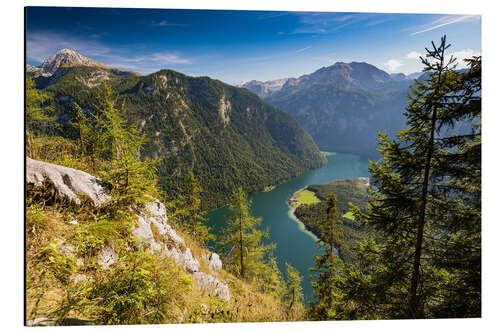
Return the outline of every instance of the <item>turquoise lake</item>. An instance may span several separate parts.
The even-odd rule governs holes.
[[[275,254],[280,270],[285,272],[285,261],[299,270],[303,278],[302,286],[306,300],[310,300],[314,297],[310,279],[311,273],[308,269],[314,266],[313,256],[319,251],[316,239],[312,234],[305,230],[303,226],[293,215],[287,200],[292,197],[295,192],[309,185],[316,184],[322,184],[337,179],[356,177],[365,177],[369,176],[367,168],[368,162],[355,155],[340,153],[327,153],[328,163],[324,167],[307,171],[277,186],[271,191],[252,194],[248,197],[252,200],[251,212],[255,217],[262,217],[261,228],[269,228],[269,237],[265,242],[272,242],[276,244]],[[225,227],[225,216],[229,214],[229,209],[225,206],[211,211],[206,215],[208,224],[216,234],[220,233],[221,229]]]

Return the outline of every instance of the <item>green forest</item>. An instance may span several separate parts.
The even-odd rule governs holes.
[[[34,133],[46,135],[48,141],[28,148],[33,156],[57,163],[58,157],[42,153],[47,149],[71,153],[65,143],[77,140],[79,135],[73,123],[78,121],[78,106],[87,117],[100,93],[99,86],[105,81],[113,92],[117,103],[122,104],[127,125],[134,125],[146,138],[140,150],[141,159],[155,160],[159,186],[165,194],[173,198],[178,188],[184,186],[185,174],[191,171],[199,181],[204,190],[201,194],[203,209],[213,209],[227,204],[234,190],[241,186],[247,192],[256,192],[295,176],[309,169],[323,166],[326,161],[309,134],[288,114],[261,101],[258,97],[244,89],[234,87],[206,77],[190,77],[171,70],[162,70],[147,76],[139,76],[132,73],[117,73],[111,69],[85,66],[60,67],[50,79],[32,75],[36,86],[52,101],[53,111],[51,120],[31,124]]]
[[[444,36],[436,47],[433,42],[422,61],[430,77],[422,82],[417,81],[411,92],[405,114],[408,128],[400,130],[396,140],[389,140],[386,134],[380,133],[379,148],[381,159],[377,162],[370,162],[369,170],[372,185],[369,192],[368,208],[352,206],[351,212],[368,236],[355,246],[355,260],[340,260],[333,252],[334,245],[343,241],[343,233],[346,229],[341,222],[335,194],[331,194],[326,201],[325,217],[317,226],[321,243],[325,250],[323,255],[316,258],[316,280],[313,286],[317,300],[308,308],[308,316],[318,320],[389,319],[402,318],[464,318],[481,316],[481,73],[481,57],[468,59],[468,71],[455,71],[456,59],[445,54],[449,47]],[[449,134],[459,122],[467,122],[469,130],[463,135]]]
[[[261,227],[261,218],[252,214],[250,193],[266,189],[327,162],[311,137],[291,116],[267,104],[248,91],[205,77],[194,78],[166,69],[147,76],[95,67],[61,67],[52,78],[30,75],[26,79],[26,158],[80,170],[98,178],[98,185],[106,191],[106,201],[98,205],[88,196],[78,195],[78,202],[59,192],[56,184],[45,181],[40,185],[26,184],[26,319],[48,318],[44,325],[86,325],[331,320],[451,318],[481,317],[481,56],[467,59],[467,70],[456,70],[456,58],[447,54],[449,46],[444,36],[439,43],[431,45],[421,59],[428,77],[413,83],[404,112],[406,125],[393,140],[379,131],[378,160],[369,162],[370,180],[355,178],[308,186],[320,202],[297,205],[294,213],[318,238],[318,251],[310,270],[315,299],[306,302],[300,282],[305,278],[288,262],[284,272],[279,270],[275,254],[276,245],[267,241],[269,231]],[[150,223],[151,236],[146,242],[135,235],[155,204],[164,205],[169,226],[184,240],[176,243],[158,223]],[[205,222],[206,211],[228,204],[229,212],[222,235],[216,235]],[[187,269],[165,252],[192,256],[198,267]],[[228,290],[229,299],[195,286],[202,276],[216,290]],[[216,268],[208,244],[214,242],[223,267]],[[100,258],[111,247],[114,261],[105,267]],[[96,81],[96,72],[106,79]]]
[[[318,185],[311,185],[306,188],[314,193],[321,202],[310,204],[302,204],[297,207],[294,213],[306,227],[309,230],[319,238],[322,232],[321,228],[327,221],[328,199],[332,193],[336,196],[336,206],[339,211],[339,219],[342,223],[342,233],[339,238],[335,240],[335,246],[342,261],[351,263],[356,260],[355,248],[360,241],[365,238],[366,234],[360,223],[350,218],[349,213],[352,204],[366,212],[368,205],[369,196],[368,187],[364,179],[352,178],[332,181],[326,184]]]

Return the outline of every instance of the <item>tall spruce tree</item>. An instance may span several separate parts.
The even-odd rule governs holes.
[[[464,73],[455,70],[455,58],[444,55],[448,46],[444,36],[438,48],[432,42],[432,49],[427,49],[426,58],[422,60],[429,77],[413,87],[406,113],[408,128],[399,132],[396,141],[389,141],[387,135],[381,135],[380,142],[381,162],[375,163],[371,162],[369,167],[373,181],[372,199],[368,213],[362,214],[358,209],[354,209],[355,217],[373,232],[376,242],[366,241],[360,247],[360,258],[357,269],[350,268],[342,274],[343,298],[357,291],[367,297],[356,300],[359,317],[392,318],[468,317],[480,315],[480,197],[481,193],[480,150],[480,58],[469,60],[469,70]]]
[[[438,145],[444,152],[440,156],[440,165],[439,172],[443,180],[437,187],[436,201],[439,209],[433,211],[432,219],[436,222],[436,227],[439,231],[439,237],[435,237],[434,246],[436,253],[432,258],[432,265],[446,271],[447,275],[442,284],[440,292],[440,302],[434,302],[429,306],[429,314],[434,317],[479,317],[481,313],[481,56],[466,60],[470,69],[459,76],[454,85],[450,87],[450,100],[441,117],[443,123],[453,127],[460,121],[464,128],[459,134],[438,138]]]
[[[342,261],[335,254],[335,246],[342,234],[343,225],[339,217],[339,212],[336,205],[337,201],[335,194],[331,193],[327,200],[328,205],[325,213],[327,218],[319,227],[320,231],[318,241],[320,251],[324,253],[320,256],[314,256],[316,267],[310,270],[314,273],[312,285],[317,300],[310,303],[309,313],[309,317],[314,320],[325,320],[334,319],[336,315],[335,304],[338,295],[338,291],[336,286],[338,277],[338,271],[342,265]]]

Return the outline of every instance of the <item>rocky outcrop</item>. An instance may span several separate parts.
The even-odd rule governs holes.
[[[210,295],[217,296],[223,299],[228,302],[230,301],[230,296],[229,289],[227,285],[221,282],[216,278],[211,275],[201,272],[195,272],[193,275],[195,283],[207,294]]]
[[[186,246],[185,242],[169,224],[165,206],[160,201],[156,200],[145,204],[142,208],[135,207],[133,210],[137,217],[137,224],[133,231],[135,238],[146,247],[149,252],[173,259],[175,263],[193,275],[193,279],[200,289],[208,294],[218,296],[227,301],[230,299],[229,288],[215,277],[200,271],[200,263],[193,255],[191,249]],[[59,193],[78,204],[82,195],[89,197],[96,206],[100,206],[110,199],[107,189],[99,179],[83,171],[27,158],[26,163],[26,182],[36,187],[48,182],[53,185]],[[107,246],[99,252],[97,258],[98,264],[104,269],[109,269],[118,259],[118,255],[111,246]],[[222,263],[217,253],[206,253],[201,256],[207,261],[210,271],[215,272],[222,268]],[[74,256],[73,248],[60,239],[56,239],[57,245],[64,254]],[[85,280],[85,275],[73,277],[76,282]],[[68,224],[78,225],[77,220],[71,220]]]
[[[80,196],[88,196],[96,206],[100,206],[110,199],[108,192],[103,182],[96,177],[82,171],[66,167],[36,160],[26,157],[26,185],[31,184],[35,186],[41,186],[45,182],[51,183],[61,195],[80,205]]]
[[[222,262],[220,259],[220,258],[217,253],[204,253],[203,255],[202,253],[202,258],[206,261],[209,266],[209,269],[213,272],[214,272],[221,269],[222,267]]]
[[[231,112],[231,101],[227,100],[225,96],[224,96],[220,99],[219,103],[219,107],[218,109],[220,118],[224,125],[224,126],[228,124],[230,121],[229,113]]]

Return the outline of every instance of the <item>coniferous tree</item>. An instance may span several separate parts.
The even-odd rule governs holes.
[[[289,317],[293,317],[295,312],[303,312],[303,303],[304,297],[301,284],[302,278],[298,270],[293,267],[293,266],[286,263],[286,285],[283,297],[283,302],[287,308],[287,312]]]
[[[80,158],[82,161],[87,159],[91,161],[91,167],[93,171],[97,171],[96,168],[94,149],[94,145],[96,141],[98,133],[94,131],[92,122],[82,109],[77,103],[73,102],[71,106],[72,110],[74,114],[74,120],[70,123],[71,127],[75,130],[77,139],[76,138],[80,151]]]
[[[310,303],[309,315],[312,320],[323,320],[334,319],[336,314],[335,308],[335,304],[338,294],[336,283],[338,277],[338,271],[342,265],[342,261],[335,255],[335,245],[342,234],[342,223],[339,217],[339,212],[336,205],[337,200],[335,194],[331,193],[327,201],[327,208],[325,213],[328,218],[319,225],[320,231],[318,241],[320,249],[324,255],[314,257],[316,267],[310,270],[317,274],[313,275],[314,281],[312,284],[317,301]]]
[[[32,155],[34,154],[32,144],[34,132],[38,128],[44,123],[51,120],[51,113],[53,109],[51,105],[51,99],[49,95],[37,89],[32,78],[26,78],[26,125],[27,155],[35,158],[37,157]]]
[[[99,173],[102,179],[112,185],[113,203],[121,205],[148,203],[157,193],[156,186],[155,161],[140,161],[140,150],[146,141],[145,136],[139,133],[135,126],[127,124],[124,103],[119,103],[116,95],[112,90],[110,86],[105,83],[101,86],[94,108],[95,123],[94,127],[96,142],[92,143],[96,148],[93,153],[108,162],[105,168],[101,169]]]
[[[274,244],[266,245],[262,244],[262,239],[268,237],[268,232],[257,229],[262,219],[251,216],[250,207],[251,203],[247,198],[247,196],[240,186],[233,194],[233,200],[229,207],[232,214],[227,217],[228,227],[224,230],[219,243],[220,251],[225,255],[226,266],[233,270],[239,277],[249,280],[253,279],[266,265],[266,260],[274,248]]]
[[[446,271],[447,275],[442,284],[440,292],[440,302],[434,302],[429,308],[430,315],[434,317],[481,317],[481,56],[466,60],[470,69],[463,73],[451,88],[449,95],[453,97],[442,114],[442,119],[453,127],[459,121],[468,123],[460,134],[439,138],[438,143],[444,152],[440,157],[440,172],[443,179],[436,191],[435,200],[439,208],[433,217],[439,232],[434,248],[437,254],[432,257],[432,264]]]
[[[455,70],[455,58],[444,55],[447,47],[445,36],[438,47],[433,44],[423,61],[429,78],[415,84],[406,113],[408,128],[399,132],[397,140],[389,141],[386,135],[381,135],[380,149],[383,159],[377,163],[370,162],[370,166],[374,187],[368,213],[363,215],[358,208],[354,210],[356,218],[372,231],[376,241],[367,241],[360,245],[360,256],[357,269],[352,266],[342,274],[342,299],[357,292],[365,295],[365,299],[355,299],[359,317],[397,318],[462,317],[480,315],[480,179],[480,129],[476,123],[480,120],[480,59],[469,60],[470,68],[465,74]],[[454,308],[450,298],[457,302],[464,291],[467,296]],[[463,134],[454,134],[458,126]]]
[[[202,223],[205,219],[204,216],[206,212],[201,209],[201,197],[202,189],[198,181],[191,170],[187,174],[183,187],[178,189],[176,199],[172,201],[171,207],[172,209],[172,213],[171,217],[185,230],[195,238],[200,244],[205,245],[210,241],[215,239],[214,235],[210,233],[210,228]]]

